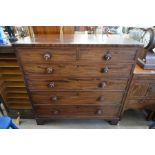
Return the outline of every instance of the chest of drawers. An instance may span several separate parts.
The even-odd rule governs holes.
[[[17,41],[14,45],[19,63],[23,72],[25,80],[31,101],[37,122],[37,124],[41,124],[46,120],[64,118],[97,118],[111,121],[112,124],[116,124],[120,118],[124,104],[124,100],[129,86],[138,53],[141,49],[141,45],[136,41],[118,36],[113,35],[104,39],[100,36],[96,35],[91,35],[87,36],[83,35],[66,35],[62,37],[56,35],[50,36],[39,36],[34,39]]]
[[[155,111],[155,71],[153,70],[144,70],[140,67],[138,65],[135,67],[134,74],[134,75],[130,86],[126,100],[126,104],[125,105],[124,110],[133,109],[139,109]]]

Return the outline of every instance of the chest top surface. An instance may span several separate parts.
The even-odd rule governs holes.
[[[14,46],[30,46],[55,45],[93,45],[113,45],[118,46],[116,45],[133,46],[142,46],[142,44],[130,38],[125,35],[118,35],[94,34],[67,34],[63,35],[37,35],[33,38],[27,37],[23,39],[18,40],[15,44],[14,42]]]
[[[155,70],[145,70],[138,65],[137,64],[134,70],[134,74],[137,75],[141,74],[144,75],[155,75]]]

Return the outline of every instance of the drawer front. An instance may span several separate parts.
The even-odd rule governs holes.
[[[155,104],[155,100],[142,99],[139,99],[135,100],[127,100],[126,106],[127,104],[126,109],[142,109],[147,108],[152,109],[153,108],[154,110]]]
[[[125,77],[125,78],[129,77],[132,67],[132,65],[128,64],[117,64],[113,65],[111,64],[107,65],[102,63],[103,64],[82,64],[75,63],[71,64],[32,64],[25,64],[23,67],[26,74],[33,74],[38,75],[36,74],[51,75],[52,77],[57,76],[64,76],[89,77],[99,76],[100,77],[110,76],[121,77]]]
[[[105,105],[120,105],[121,103],[122,98],[124,93],[122,92],[52,92],[48,93],[42,92],[43,93],[37,92],[32,92],[32,97],[31,97],[34,104],[42,104],[65,105],[82,105],[87,104],[94,105],[92,104]]]
[[[35,106],[35,111],[37,116],[40,117],[47,117],[54,116],[58,117],[65,116],[65,117],[70,116],[78,116],[82,117],[86,116],[99,117],[114,117],[118,116],[119,111],[120,107],[118,106],[70,106],[72,105],[66,106],[59,106],[53,105],[55,106],[49,105],[41,105],[43,106],[38,105],[40,106]]]
[[[92,62],[107,62],[111,63],[116,62],[134,62],[134,61],[136,54],[136,49],[132,48],[118,48],[120,47],[114,48],[110,47],[108,48],[82,48],[78,49],[80,50],[79,56],[79,60],[83,61]]]
[[[55,78],[51,78],[50,76],[46,77],[42,77],[40,76],[38,77],[31,77],[31,80],[27,80],[28,84],[30,90],[45,91],[55,91],[72,90],[85,90],[83,91],[92,90],[117,90],[124,91],[126,87],[127,83],[127,79],[116,79],[90,78],[64,78],[62,79],[61,77]]]
[[[155,98],[155,82],[154,81],[150,81],[149,84],[146,96],[150,98]]]
[[[76,59],[76,48],[67,48],[63,47],[65,48],[57,48],[41,49],[31,49],[33,48],[27,49],[18,49],[18,55],[22,63],[26,63],[29,62],[34,63],[32,62],[38,63],[42,63],[42,62],[46,63],[53,62],[62,62],[75,61]]]
[[[155,99],[155,80],[133,80],[131,86],[129,93],[129,97],[132,98],[136,98],[134,99],[138,98],[136,99],[140,98]]]

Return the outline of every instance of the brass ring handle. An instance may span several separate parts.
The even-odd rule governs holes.
[[[44,56],[44,58],[46,61],[50,59],[51,58],[51,54],[49,53],[45,53]]]
[[[112,54],[109,52],[108,52],[104,55],[104,59],[107,61],[111,59],[112,58]]]
[[[139,102],[139,103],[144,104],[145,104],[146,100],[145,99],[141,99]]]
[[[51,88],[54,88],[55,87],[55,83],[53,82],[51,82],[47,85]]]
[[[53,72],[53,68],[52,67],[48,67],[47,69],[47,73],[50,74]]]

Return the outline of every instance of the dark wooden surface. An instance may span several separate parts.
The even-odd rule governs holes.
[[[50,76],[36,76],[38,77],[33,77],[27,78],[27,82],[31,90],[35,90],[42,91],[42,90],[47,91],[59,91],[64,90],[71,91],[75,90],[92,91],[96,90],[95,91],[99,90],[101,91],[106,90],[110,90],[123,91],[126,89],[127,81],[129,79],[115,79],[107,78],[109,79],[101,78],[85,78],[79,77],[73,78],[67,77],[69,78],[57,77],[54,78]],[[53,87],[52,85],[53,83]]]
[[[114,35],[105,36],[99,35],[66,35],[62,36],[56,35],[41,35],[37,38],[20,40],[16,43],[14,45],[19,63],[23,72],[28,91],[38,124],[40,124],[40,120],[56,118],[100,118],[112,121],[115,125],[120,118],[124,106],[124,102],[129,86],[132,77],[132,73],[135,65],[138,53],[141,49],[141,44],[124,36]]]
[[[23,63],[31,62],[32,63],[43,63],[70,62],[79,62],[81,63],[86,61],[88,62],[115,63],[121,62],[128,63],[133,63],[136,55],[136,48],[131,47],[127,47],[121,48],[123,47],[117,47],[117,48],[113,46],[111,48],[109,45],[109,47],[102,45],[97,45],[94,47],[86,47],[81,48],[75,47],[64,47],[38,48],[30,48],[32,49],[26,48],[22,49],[24,48],[17,49],[21,52],[19,52],[19,56]],[[106,60],[106,57],[109,53],[111,56],[111,60],[109,61]],[[25,55],[21,54],[24,52],[28,53]],[[31,59],[28,58],[32,57],[31,58]],[[62,56],[63,53],[63,58]]]
[[[40,64],[36,63],[35,65],[31,63],[31,64],[28,63],[24,64],[23,68],[25,72],[25,74],[30,75],[32,74],[36,76],[38,75],[42,76],[43,75],[55,77],[61,75],[65,77],[69,76],[72,77],[76,77],[80,75],[80,76],[87,77],[85,76],[94,77],[106,77],[113,76],[118,77],[122,74],[122,78],[127,78],[130,74],[130,70],[131,72],[132,65],[124,63],[116,64],[108,64],[100,63],[92,65],[93,66],[82,63],[76,63],[76,62],[74,63],[57,64],[53,63],[48,64],[38,63]],[[72,72],[69,71],[72,70]]]
[[[52,119],[52,115],[55,118],[67,117],[65,118],[73,117],[86,118],[93,117],[112,118],[117,117],[118,115],[119,110],[119,106],[102,106],[82,105],[68,105],[70,106],[64,105],[63,106],[57,105],[36,105],[35,108],[37,117],[51,117]]]
[[[69,92],[57,92],[53,91],[55,92],[32,92],[32,98],[33,102],[35,105],[40,104],[45,104],[58,105],[56,104],[65,105],[70,105],[74,104],[85,105],[83,104],[90,105],[116,105],[120,105],[121,103],[122,98],[124,94],[123,92],[112,91],[110,92],[101,91],[91,92],[84,91],[84,92],[79,91]],[[112,96],[114,97],[111,97]]]
[[[102,34],[104,35],[96,34],[91,34],[87,35],[83,34],[67,34],[61,35],[63,36],[56,34],[58,35],[38,35],[33,38],[26,37],[26,38],[18,40],[14,45],[17,47],[21,46],[22,47],[26,47],[31,46],[29,47],[38,46],[44,46],[48,45],[47,47],[56,45],[61,46],[61,45],[64,46],[66,45],[71,46],[81,45],[79,46],[85,45],[88,47],[89,44],[91,46],[96,45],[100,46],[99,45],[114,46],[118,45],[125,46],[131,46],[133,47],[142,46],[139,42],[127,37],[128,36],[118,35],[110,35]]]

